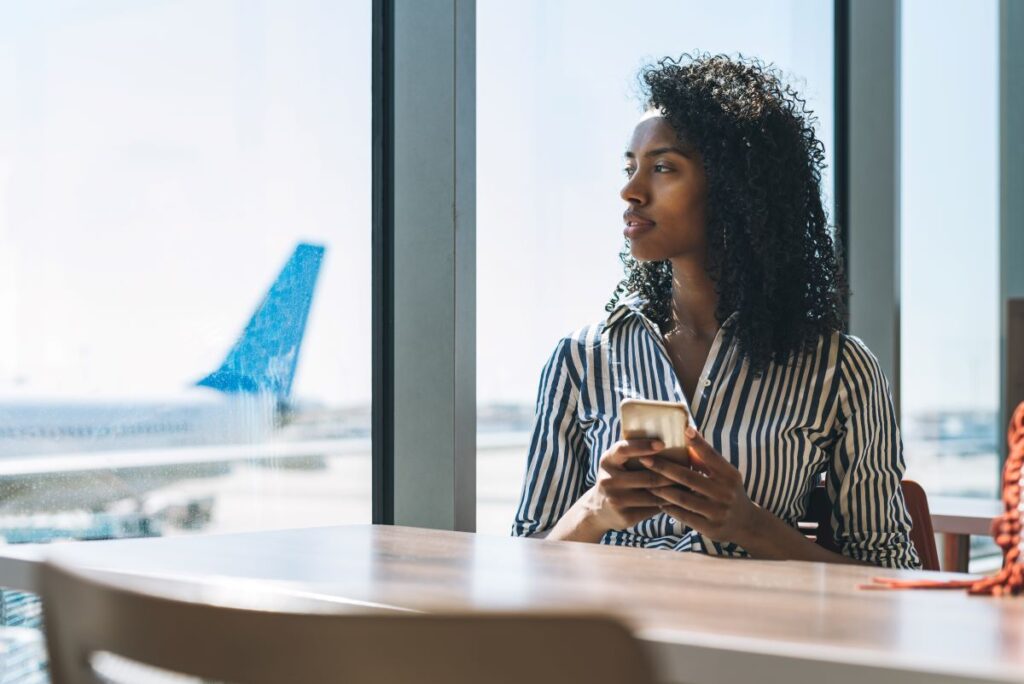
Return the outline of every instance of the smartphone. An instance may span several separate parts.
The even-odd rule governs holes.
[[[637,399],[625,399],[620,402],[621,433],[623,439],[659,439],[666,445],[661,453],[679,462],[689,465],[689,456],[686,448],[688,444],[685,434],[690,419],[687,406],[682,403]],[[640,466],[631,462],[626,466],[632,470]]]

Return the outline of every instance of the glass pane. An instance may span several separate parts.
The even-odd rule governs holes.
[[[478,187],[478,532],[509,535],[522,480],[540,370],[560,337],[605,316],[604,307],[623,273],[619,255],[622,245],[621,155],[640,113],[635,87],[637,70],[646,62],[695,50],[757,56],[780,67],[818,116],[818,138],[825,142],[829,167],[833,134],[833,2],[757,2],[752,0],[715,3],[667,1],[644,3],[642,12],[629,3],[594,3],[588,0],[503,2],[478,0]],[[832,179],[825,176],[826,207],[831,207]]]
[[[901,398],[903,434],[908,463],[908,476],[921,482],[929,494],[997,497],[998,472],[997,443],[1004,431],[996,425],[998,392],[998,9],[997,2],[905,0],[902,13],[901,181],[902,185],[901,246]],[[949,83],[957,83],[957,95],[950,98]]]
[[[0,15],[0,314],[9,324],[0,329],[0,537],[15,542],[232,531],[370,521],[370,301],[350,294],[370,290],[370,3],[183,1],[2,3]]]
[[[902,13],[901,184],[901,417],[909,478],[919,481],[929,494],[993,498],[999,497],[999,440],[1004,440],[1005,427],[997,425],[999,388],[998,121],[998,3],[994,0],[903,0]],[[972,537],[972,571],[983,571],[999,560],[999,550],[988,537]],[[950,83],[956,83],[956,97],[950,97]]]

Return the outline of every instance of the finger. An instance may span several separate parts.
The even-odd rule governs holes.
[[[722,472],[733,467],[731,463],[722,457],[702,436],[694,427],[688,427],[686,432],[690,455],[696,466],[705,468],[710,472]]]
[[[651,507],[629,509],[631,518],[635,515],[644,515],[643,519],[650,518],[659,514],[662,513],[661,506],[649,506]]]
[[[633,439],[631,440],[621,440],[617,442],[607,451],[602,459],[602,465],[622,466],[628,459],[659,452],[665,446],[661,440],[643,439]]]
[[[663,458],[685,466],[689,466],[693,463],[687,446],[680,446],[678,447],[668,447],[662,450],[657,454],[659,458]]]
[[[711,519],[719,512],[722,506],[718,503],[700,495],[685,491],[676,485],[650,490],[651,494],[662,499],[665,503],[683,508],[698,514],[706,518]]]
[[[678,506],[670,504],[665,504],[660,507],[660,511],[668,515],[680,523],[694,529],[704,535],[707,523],[707,519],[698,514]]]
[[[674,484],[674,481],[665,476],[647,469],[632,471],[624,471],[620,473],[615,473],[613,479],[615,488],[632,489],[647,489]]]
[[[650,490],[634,489],[615,491],[608,496],[609,502],[619,509],[657,507],[665,502],[663,499],[653,494]]]
[[[652,471],[665,477],[675,484],[683,485],[712,499],[718,499],[722,489],[721,483],[688,466],[683,466],[666,459],[658,457],[641,457],[640,462]]]

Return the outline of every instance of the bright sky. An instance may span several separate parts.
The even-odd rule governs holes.
[[[366,402],[370,399],[370,2],[207,0],[0,2],[0,318],[14,323],[0,328],[0,391],[58,391],[63,394],[152,395],[181,389],[216,366],[298,239],[313,239],[329,246],[295,386],[296,396],[335,404]],[[832,160],[832,1],[828,0],[627,3],[586,0],[478,0],[478,399],[532,403],[541,366],[560,335],[603,316],[604,304],[621,275],[621,153],[639,114],[633,79],[642,62],[694,49],[755,55],[782,67],[820,116],[819,133]],[[904,18],[931,28],[904,34],[904,342],[916,351],[904,360],[904,406],[995,406],[995,140],[991,132],[995,119],[995,3],[904,1]]]
[[[370,166],[369,3],[215,1],[9,3],[0,6],[0,238],[6,267],[0,270],[16,295],[0,304],[0,315],[16,324],[0,331],[0,380],[69,393],[161,394],[184,387],[217,366],[298,240],[312,239],[328,246],[297,380],[297,396],[340,402],[369,400]]]

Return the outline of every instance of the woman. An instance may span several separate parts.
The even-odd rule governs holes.
[[[607,307],[609,316],[562,339],[543,370],[538,394],[537,415],[513,534],[768,559],[797,559],[914,568],[921,566],[909,537],[910,523],[899,484],[906,467],[888,385],[875,357],[858,338],[842,333],[844,287],[820,193],[823,151],[804,101],[770,68],[757,61],[699,54],[644,67],[642,81],[648,110],[637,125],[625,155],[625,276]],[[619,402],[626,396],[687,403],[694,423],[688,430],[693,469],[659,455],[660,441],[620,439]],[[832,528],[842,554],[825,550],[797,531],[811,493],[824,474],[832,510]]]

